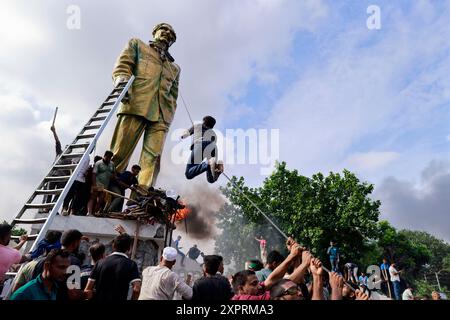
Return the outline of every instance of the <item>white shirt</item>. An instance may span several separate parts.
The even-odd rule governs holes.
[[[402,300],[414,300],[414,297],[411,290],[410,289],[406,289],[403,293],[402,296]]]
[[[143,278],[139,300],[173,300],[175,292],[179,293],[184,299],[191,300],[193,291],[192,288],[182,281],[176,273],[164,266],[151,266],[143,270],[142,275]]]
[[[396,269],[392,266],[390,266],[389,269],[390,277],[390,281],[400,281],[400,276],[399,274],[395,275],[397,273],[398,273],[397,269]]]
[[[81,169],[80,170],[75,180],[80,182],[85,183],[86,181],[86,174],[89,168],[90,157],[87,157],[86,158],[83,162],[79,164]]]

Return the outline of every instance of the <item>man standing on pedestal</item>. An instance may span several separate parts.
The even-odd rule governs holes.
[[[134,74],[135,79],[118,111],[118,120],[111,143],[111,149],[115,155],[112,160],[116,165],[118,173],[124,171],[137,144],[143,134],[143,146],[140,158],[139,164],[142,169],[139,175],[139,185],[149,187],[155,184],[159,172],[161,155],[165,139],[176,110],[180,69],[168,51],[169,47],[176,41],[176,33],[169,24],[161,23],[156,26],[153,31],[154,40],[147,44],[136,38],[130,40],[120,55],[113,71],[114,86],[126,81]]]

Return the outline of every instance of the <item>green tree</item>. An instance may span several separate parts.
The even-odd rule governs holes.
[[[415,246],[421,246],[426,248],[429,252],[430,258],[428,262],[430,272],[439,272],[445,269],[444,263],[446,257],[450,255],[450,245],[444,241],[435,237],[429,233],[421,231],[402,230],[398,232],[408,238],[411,243]]]

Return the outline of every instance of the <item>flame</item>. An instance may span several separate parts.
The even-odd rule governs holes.
[[[174,220],[176,221],[180,221],[186,218],[192,211],[188,206],[185,201],[180,200],[179,202],[186,207],[182,209],[178,209],[176,213],[175,214]]]

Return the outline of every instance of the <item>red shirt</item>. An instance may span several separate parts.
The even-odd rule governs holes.
[[[270,291],[265,291],[265,293],[260,295],[237,295],[233,296],[232,300],[270,300]]]

